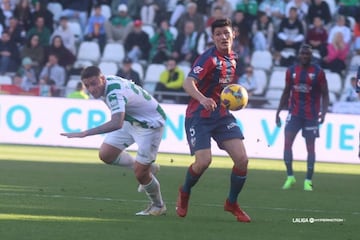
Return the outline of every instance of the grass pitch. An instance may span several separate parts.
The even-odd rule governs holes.
[[[215,157],[211,166],[193,190],[187,218],[178,218],[174,210],[178,187],[183,181],[186,169],[192,161],[191,157],[184,155],[160,154],[158,160],[162,167],[158,177],[161,182],[163,196],[168,208],[167,217],[138,217],[133,214],[147,206],[145,194],[136,192],[137,186],[133,173],[119,167],[105,165],[97,159],[97,150],[3,145],[0,149],[0,239],[8,240],[75,239],[112,239],[137,240],[144,239],[163,240],[176,239],[216,240],[249,239],[293,239],[343,239],[352,240],[359,239],[358,230],[360,223],[360,190],[359,185],[360,165],[317,163],[314,179],[315,191],[306,193],[302,188],[306,166],[304,162],[294,161],[294,168],[298,182],[293,189],[286,191],[280,189],[286,177],[282,161],[250,159],[247,183],[240,196],[241,207],[253,218],[251,223],[238,223],[233,216],[223,210],[222,206],[228,192],[231,161],[223,157]]]

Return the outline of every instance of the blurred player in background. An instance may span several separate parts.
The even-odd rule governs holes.
[[[296,181],[293,172],[292,164],[293,158],[292,147],[297,133],[302,129],[302,135],[305,139],[307,152],[307,169],[306,178],[304,182],[304,190],[309,191],[313,191],[312,179],[314,171],[315,159],[315,140],[319,135],[319,124],[323,124],[329,105],[329,95],[326,77],[324,71],[317,65],[311,63],[312,57],[312,47],[306,44],[301,46],[299,53],[299,63],[289,67],[286,72],[285,80],[286,84],[282,94],[276,114],[276,123],[279,128],[281,125],[279,114],[282,109],[288,109],[288,114],[285,127],[284,160],[287,171],[287,178],[282,188],[289,190]]]
[[[157,101],[144,90],[131,81],[115,76],[104,76],[98,67],[91,66],[84,69],[81,75],[82,81],[90,94],[96,99],[103,99],[111,112],[111,119],[107,122],[101,125],[81,132],[69,133],[61,133],[61,135],[71,138],[81,138],[93,135],[108,133],[99,151],[99,156],[101,160],[108,164],[117,165],[133,168],[136,178],[143,188],[151,202],[148,208],[135,214],[144,216],[151,215],[157,216],[166,214],[166,207],[163,201],[159,182],[152,173],[152,163],[156,160],[157,153],[162,136],[166,116],[163,110]],[[138,149],[136,159],[124,150],[134,143],[138,144]]]
[[[184,89],[191,97],[186,112],[185,128],[190,149],[191,155],[195,155],[195,160],[188,168],[183,185],[179,189],[176,210],[178,216],[185,217],[187,213],[189,200],[192,187],[197,183],[201,176],[210,165],[212,160],[211,147],[210,141],[212,137],[216,141],[219,147],[227,152],[234,163],[230,177],[230,188],[229,193],[224,205],[224,210],[229,212],[236,216],[237,220],[241,222],[250,222],[250,218],[245,212],[241,210],[237,202],[238,196],[242,189],[246,179],[248,159],[243,141],[243,135],[234,117],[220,102],[220,93],[225,86],[236,81],[237,77],[235,75],[236,63],[235,56],[231,49],[234,37],[230,19],[218,19],[213,22],[211,28],[213,41],[216,45],[203,53],[194,63],[190,72],[183,85]]]

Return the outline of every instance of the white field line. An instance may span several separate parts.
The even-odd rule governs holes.
[[[18,196],[38,198],[47,198],[70,199],[84,200],[99,201],[106,201],[127,202],[146,203],[149,201],[145,200],[122,199],[107,197],[80,196],[75,196],[56,194],[31,194],[7,192],[0,192],[0,196],[13,196],[17,197]],[[273,211],[293,212],[316,213],[339,214],[343,214],[360,215],[360,212],[351,212],[333,211],[314,209],[301,209],[293,208],[271,207],[264,207],[250,206],[242,205],[243,208],[247,209],[259,209]],[[200,203],[196,203],[196,202],[191,204],[193,205],[211,207],[224,207],[219,204]],[[175,205],[175,202],[170,202],[170,204]]]

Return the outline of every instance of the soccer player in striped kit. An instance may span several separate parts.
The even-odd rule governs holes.
[[[195,155],[195,161],[188,168],[183,185],[179,189],[176,210],[178,216],[185,217],[188,210],[188,204],[192,187],[196,184],[201,176],[210,165],[212,157],[211,152],[211,137],[215,140],[220,148],[227,152],[234,163],[230,176],[230,186],[229,193],[224,205],[224,210],[233,214],[239,222],[250,222],[250,217],[238,206],[237,199],[239,194],[246,180],[248,159],[243,142],[243,135],[234,117],[225,107],[220,104],[220,94],[223,88],[231,83],[235,83],[236,79],[235,71],[236,65],[235,55],[232,51],[232,46],[234,35],[230,19],[219,19],[214,21],[211,27],[212,35],[215,46],[208,49],[195,61],[190,72],[185,80],[183,86],[185,90],[191,97],[186,112],[185,128],[190,149],[191,155]]]
[[[356,92],[360,94],[360,67],[359,65],[357,72],[357,77],[356,88]],[[359,145],[358,156],[360,159],[360,131],[359,134]]]
[[[311,63],[312,57],[312,49],[310,45],[304,44],[299,51],[299,63],[291,66],[287,69],[285,78],[286,84],[282,94],[276,114],[276,123],[279,128],[281,125],[279,114],[282,109],[288,109],[288,116],[286,120],[285,130],[284,155],[284,160],[287,172],[287,178],[282,188],[289,190],[296,181],[293,171],[292,164],[293,158],[292,147],[297,133],[302,129],[302,136],[305,138],[307,154],[307,171],[304,183],[304,191],[313,191],[312,179],[314,171],[315,159],[315,140],[319,135],[319,124],[323,123],[328,109],[329,101],[329,95],[326,77],[324,71],[317,65]]]

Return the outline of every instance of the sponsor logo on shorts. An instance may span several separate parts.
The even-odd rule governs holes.
[[[233,122],[227,125],[227,129],[230,129],[237,126],[237,124]]]

